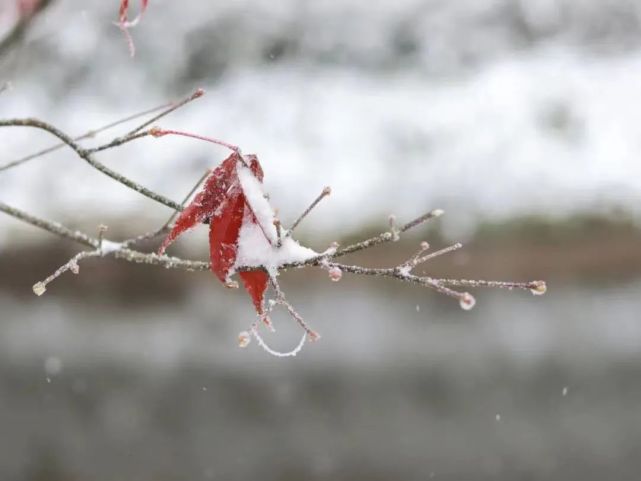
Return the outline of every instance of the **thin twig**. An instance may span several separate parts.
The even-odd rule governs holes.
[[[76,154],[97,170],[110,177],[129,188],[155,201],[175,210],[182,210],[182,206],[168,198],[149,189],[107,167],[93,158],[90,150],[83,149],[67,135],[55,127],[37,119],[27,118],[25,119],[18,119],[0,120],[0,127],[31,127],[40,129],[48,132],[57,137],[75,151]],[[110,143],[108,148],[114,147],[123,143],[124,141],[119,144]],[[143,132],[134,135],[139,136],[148,135],[148,133]]]
[[[524,289],[532,291],[536,291],[535,294],[540,294],[545,293],[546,286],[544,281],[539,280],[526,282],[494,281],[482,280],[454,279],[442,278],[433,280],[442,285],[458,287],[471,287],[476,288],[480,287],[499,288],[511,290],[514,289]]]
[[[143,130],[159,120],[172,113],[178,109],[203,96],[206,92],[200,88],[177,103],[172,103],[167,109],[138,126],[126,134],[116,138],[108,143],[87,150],[91,154],[117,147],[137,139],[150,135],[158,138],[158,128],[152,128],[148,130]]]
[[[128,133],[126,136],[133,135],[151,125],[180,108],[197,99],[203,96],[205,93],[204,89],[198,88],[189,96],[183,99],[178,102],[171,104],[168,109],[145,122]]]
[[[336,267],[345,272],[360,275],[389,278],[434,288],[438,286],[471,287],[495,287],[511,289],[542,290],[546,284],[542,281],[510,282],[461,280],[453,279],[437,279],[412,275],[396,268],[372,268],[338,263],[331,261],[338,255],[334,254],[324,254],[324,257],[314,257],[302,262],[291,262],[279,266],[280,270],[313,266],[325,268],[330,267]],[[128,240],[121,242],[121,248],[113,251],[114,257],[135,263],[141,263],[191,271],[205,271],[210,269],[210,262],[189,260],[152,253],[145,253],[127,248]],[[39,218],[16,208],[0,202],[0,211],[5,213],[15,218],[51,233],[89,247],[98,248],[99,240],[79,231],[74,231],[58,223]],[[254,266],[238,266],[236,270],[242,272],[257,270],[262,268]]]
[[[79,274],[79,267],[78,262],[84,259],[92,257],[98,257],[102,255],[100,248],[92,251],[84,251],[77,254],[66,263],[61,266],[52,274],[43,280],[38,282],[33,285],[33,290],[36,295],[41,296],[46,292],[47,286],[49,283],[56,279],[65,272],[70,270],[75,274]]]
[[[282,240],[281,223],[279,219],[275,218],[273,221],[273,225],[275,226],[277,237],[277,243],[276,245],[279,249],[282,245]]]
[[[80,252],[43,281],[34,284],[34,292],[40,295],[45,292],[47,284],[68,270],[77,273],[79,261],[87,257],[113,257],[135,263],[142,263],[186,270],[209,270],[210,262],[188,260],[134,250],[129,247],[142,239],[154,237],[167,229],[175,217],[209,173],[203,176],[180,205],[175,202],[142,186],[93,159],[92,153],[109,149],[148,135],[159,136],[174,134],[206,140],[231,149],[240,161],[245,161],[237,147],[218,140],[183,132],[156,128],[146,129],[158,116],[123,136],[92,149],[83,149],[75,141],[53,126],[36,119],[20,119],[0,120],[0,126],[22,126],[42,129],[57,137],[94,168],[129,188],[171,208],[175,211],[162,228],[154,233],[131,238],[121,242],[114,242],[103,238],[105,228],[99,230],[98,239],[79,231],[74,231],[60,224],[43,219],[1,202],[0,211],[44,230],[92,248],[93,250]],[[431,211],[401,226],[397,226],[395,217],[390,216],[390,230],[339,250],[335,243],[324,252],[301,261],[285,263],[275,266],[280,270],[296,267],[317,266],[328,270],[331,281],[340,281],[343,272],[362,275],[390,278],[427,287],[441,294],[457,299],[463,309],[470,309],[475,303],[474,297],[467,292],[457,291],[451,287],[491,287],[528,289],[535,294],[543,294],[546,289],[544,281],[513,282],[455,279],[437,279],[427,276],[418,276],[411,272],[417,265],[460,248],[459,243],[423,256],[429,245],[425,242],[421,243],[419,250],[405,262],[395,267],[375,268],[336,263],[336,258],[384,243],[397,240],[400,234],[444,213],[441,209]],[[259,335],[256,321],[251,327],[251,333],[262,347],[276,356],[289,356],[298,354],[306,339],[314,340],[319,337],[287,300],[276,278],[277,273],[270,271],[270,282],[277,295],[273,305],[283,305],[305,332],[298,346],[288,353],[280,353],[269,348]],[[304,212],[285,235],[289,235],[330,190],[326,187],[321,194]],[[236,272],[265,270],[263,266],[235,266]],[[244,331],[238,338],[242,347],[247,344],[250,334]],[[280,222],[275,218],[279,248],[282,238]],[[182,104],[203,94],[197,92]],[[176,105],[160,114],[164,115],[181,105]],[[259,317],[267,322],[266,312],[262,312]]]
[[[181,136],[204,141],[222,146],[227,148],[241,155],[241,151],[239,147],[217,139],[181,131],[174,130],[162,129],[158,127],[154,127],[149,132],[152,136],[157,137],[162,137],[168,135],[172,135]]]
[[[415,260],[414,265],[420,264],[432,259],[452,252],[458,250],[462,248],[462,243],[456,243],[452,245],[436,251],[427,255],[420,257]]]
[[[289,237],[300,223],[315,207],[323,198],[329,196],[331,193],[331,188],[327,185],[317,197],[298,218],[292,225],[290,229],[286,233],[285,237]]]
[[[388,231],[373,237],[340,249],[335,253],[333,257],[340,257],[345,255],[351,253],[365,249],[394,240],[394,236],[393,233]],[[422,215],[397,229],[399,233],[405,232],[429,220],[443,215],[444,211],[440,209],[436,209]]]
[[[430,245],[426,241],[420,242],[419,250],[413,255],[403,264],[402,264],[401,268],[410,270],[414,268],[418,264],[421,257],[423,253],[430,249]]]
[[[158,111],[159,110],[164,109],[173,105],[172,103],[152,108],[110,123],[89,131],[72,139],[76,142],[95,137],[97,135],[112,128]],[[67,146],[67,143],[61,142],[42,150],[0,166],[0,172],[20,165],[37,158],[53,152]]]
[[[166,233],[174,220],[179,213],[179,211],[173,211],[173,212],[168,219],[160,228],[155,231],[143,234],[128,240],[125,243],[127,247],[148,240],[154,239]],[[199,187],[212,172],[208,169],[183,199],[181,203],[183,209],[185,205]]]
[[[311,342],[320,338],[320,335],[310,327],[302,317],[287,300],[275,276],[270,275],[270,282],[276,294],[276,303],[284,306],[292,317],[306,333]]]
[[[99,244],[97,240],[79,231],[70,229],[58,223],[42,219],[12,206],[0,201],[0,211],[22,221],[49,232],[60,237],[68,239],[89,247],[97,248]]]

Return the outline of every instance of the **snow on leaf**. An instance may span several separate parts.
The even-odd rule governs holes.
[[[277,233],[273,221],[275,217],[274,211],[266,198],[261,184],[261,180],[254,174],[253,169],[248,168],[243,165],[239,165],[238,170],[238,176],[240,184],[247,201],[247,204],[263,234],[267,241],[271,244],[277,244]]]
[[[257,267],[263,267],[273,275],[276,275],[279,267],[286,264],[297,262],[303,262],[319,254],[314,251],[301,245],[291,237],[284,238],[280,248],[275,244],[270,244],[266,238],[261,228],[256,224],[249,222],[244,222],[241,228],[238,243],[238,248],[236,266]]]
[[[248,207],[252,215],[242,225],[238,242],[237,266],[250,266],[263,267],[275,276],[278,269],[282,265],[294,262],[302,262],[319,254],[314,251],[300,245],[290,236],[286,237],[286,231],[281,232],[282,245],[278,248],[277,241],[277,233],[273,222],[275,214],[265,195],[259,178],[253,174],[253,169],[248,169],[242,165],[238,166],[238,177],[247,201]]]
[[[273,222],[275,215],[262,188],[263,172],[257,157],[253,155],[243,156],[235,151],[214,170],[205,182],[203,187],[177,219],[174,226],[159,248],[159,254],[163,254],[165,250],[178,236],[200,223],[210,222],[209,239],[211,270],[223,283],[229,284],[230,277],[240,266],[264,268],[260,270],[240,272],[239,275],[259,315],[264,316],[264,298],[270,275],[277,275],[279,266],[293,262],[304,261],[318,254],[312,250],[301,246],[289,236],[285,237],[286,232],[281,233],[282,245],[278,247],[278,235]]]

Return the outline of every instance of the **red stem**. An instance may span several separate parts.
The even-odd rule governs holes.
[[[181,131],[171,130],[166,130],[158,128],[153,128],[150,133],[155,137],[159,137],[167,135],[175,135],[187,137],[205,141],[226,147],[236,153],[240,154],[240,148],[231,144],[227,143],[223,141],[208,137]]]

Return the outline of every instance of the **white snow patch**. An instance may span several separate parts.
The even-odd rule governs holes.
[[[235,267],[243,266],[252,267],[263,266],[270,272],[275,273],[280,266],[294,262],[303,262],[319,254],[314,251],[301,245],[291,237],[285,237],[287,231],[281,231],[282,241],[281,247],[277,247],[277,233],[273,221],[275,217],[274,211],[265,196],[262,186],[258,180],[248,168],[241,164],[238,167],[238,175],[240,183],[251,211],[247,209],[240,231],[238,241],[238,248]],[[260,225],[250,221],[252,211]]]
[[[102,240],[101,246],[100,251],[101,249],[102,254],[106,255],[120,250],[122,249],[123,245],[122,243],[115,242],[107,240]]]
[[[318,255],[314,250],[302,246],[296,241],[290,237],[284,239],[280,248],[269,243],[260,226],[247,220],[250,213],[246,210],[244,221],[239,234],[237,255],[235,267],[242,266],[253,267],[260,266],[264,267],[269,271],[275,273],[280,266],[294,262],[303,262]]]
[[[239,161],[237,171],[240,184],[247,201],[258,221],[262,227],[265,234],[273,244],[277,242],[277,232],[273,222],[275,218],[275,214],[271,206],[266,198],[261,184],[249,168],[248,168]]]

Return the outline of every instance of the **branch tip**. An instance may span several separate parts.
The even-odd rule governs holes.
[[[326,186],[317,197],[307,208],[292,225],[290,229],[286,232],[286,237],[289,237],[291,234],[305,217],[310,213],[323,198],[331,194],[331,188],[328,186]]]
[[[469,293],[465,291],[460,297],[459,301],[460,305],[463,310],[470,310],[474,307],[476,303],[476,299]]]
[[[42,296],[46,291],[46,286],[42,281],[35,283],[32,288],[35,295],[40,296]]]
[[[328,270],[329,277],[331,281],[336,282],[340,281],[342,277],[342,270],[337,266],[330,266]]]
[[[238,345],[240,348],[244,348],[248,346],[250,344],[251,340],[251,334],[247,331],[241,331],[238,335]]]
[[[190,100],[194,100],[199,98],[205,95],[206,91],[202,88],[197,88],[199,89],[196,89],[192,95],[191,94]]]
[[[544,295],[547,291],[547,286],[545,281],[537,280],[539,281],[534,281],[530,283],[530,289],[529,287],[530,292],[534,295]]]

